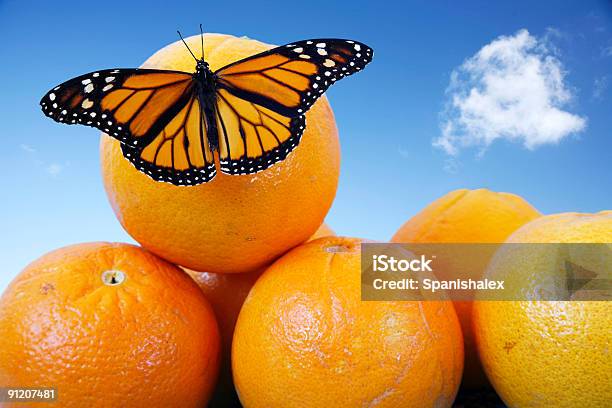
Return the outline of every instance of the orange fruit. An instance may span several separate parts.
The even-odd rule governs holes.
[[[228,406],[237,401],[231,373],[231,345],[235,324],[242,305],[251,288],[257,279],[266,269],[262,268],[252,272],[244,273],[227,274],[200,272],[185,269],[200,287],[212,306],[218,321],[221,338],[221,360],[219,378],[212,400],[212,406]]]
[[[329,236],[333,236],[337,235],[335,233],[327,224],[323,223],[315,232],[309,239],[309,241],[311,241],[320,238]]]
[[[540,213],[521,197],[513,194],[480,189],[475,190],[461,189],[451,192],[433,202],[408,221],[396,232],[391,241],[398,243],[502,243],[514,231],[526,223],[540,216]],[[488,383],[480,364],[474,343],[471,325],[471,315],[472,303],[467,301],[456,301],[454,303],[462,328],[465,347],[465,364],[463,386],[470,388],[480,388]],[[473,260],[475,270],[484,272],[489,259],[485,256],[481,259]],[[453,265],[453,259],[446,259],[446,265],[450,268],[464,268],[466,265]],[[475,274],[470,275],[475,278]]]
[[[612,400],[612,359],[609,354],[612,338],[612,303],[605,301],[573,301],[478,301],[474,303],[474,327],[477,344],[485,370],[495,389],[507,405],[513,407],[609,407]],[[608,243],[608,248],[612,245],[612,210],[595,214],[568,213],[545,216],[525,225],[508,238],[507,243]],[[558,258],[550,258],[551,251],[527,249],[520,261],[505,258],[493,264],[486,276],[494,280],[502,275],[516,282],[538,285],[547,271],[533,265],[542,265],[542,256],[552,259],[555,265],[564,264],[567,259],[563,251],[554,251]],[[572,251],[572,261],[593,262],[594,258],[579,257],[579,251]],[[605,275],[601,279],[610,278],[609,263]],[[556,266],[555,273],[560,273]]]
[[[434,201],[400,227],[392,238],[392,242],[427,243],[503,243],[509,235],[527,222],[539,217],[540,213],[521,197],[510,193],[500,192],[494,192],[487,189],[470,190],[466,189],[460,189],[451,192]]]
[[[219,357],[219,333],[212,309],[202,293],[190,278],[176,267],[140,248],[126,244],[88,243],[68,247],[51,252],[29,265],[13,280],[0,299],[0,385],[14,387],[57,387],[59,407],[164,407],[175,406],[180,399],[182,407],[200,407],[205,405],[211,396],[217,377]]]
[[[237,402],[231,371],[231,347],[235,324],[242,305],[251,288],[257,279],[266,269],[262,268],[252,272],[236,274],[222,274],[192,271],[188,269],[184,269],[198,284],[211,304],[218,322],[221,336],[221,365],[219,379],[213,398],[213,403],[218,406],[226,406],[231,402]],[[323,223],[310,240],[320,237],[334,235],[333,229]]]
[[[361,240],[353,238],[328,237],[318,239],[293,249],[268,268],[251,289],[238,318],[233,339],[232,362],[234,381],[242,404],[248,408],[295,406],[304,407],[363,406],[450,407],[455,397],[461,377],[463,353],[460,327],[451,302],[443,301],[421,302],[417,301],[395,302],[361,301],[360,250]]]
[[[154,181],[134,168],[121,154],[119,142],[105,135],[101,138],[101,162],[103,179],[108,197],[117,217],[126,231],[145,248],[172,262],[195,270],[225,273],[252,271],[265,266],[291,248],[307,240],[323,222],[335,195],[339,176],[340,151],[337,131],[333,113],[326,98],[322,97],[306,114],[307,126],[300,145],[283,161],[262,172],[253,175],[237,176],[219,174],[210,182],[192,187],[181,187]],[[204,37],[206,58],[213,70],[238,60],[266,50],[273,46],[253,40],[217,34],[208,34]],[[193,59],[180,41],[159,50],[144,63],[142,67],[192,72],[195,67]],[[194,36],[186,40],[192,49],[200,50],[200,36]]]

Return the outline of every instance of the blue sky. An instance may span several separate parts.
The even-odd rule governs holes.
[[[69,244],[95,240],[130,241],[113,215],[103,190],[99,172],[98,132],[92,128],[60,126],[42,116],[37,101],[50,87],[73,76],[103,68],[138,66],[152,53],[176,39],[177,27],[190,36],[202,22],[207,31],[242,35],[277,44],[313,37],[349,37],[365,42],[375,48],[375,61],[364,71],[328,91],[340,132],[343,159],[339,191],[327,221],[340,234],[387,240],[402,223],[428,203],[455,188],[484,188],[520,194],[544,213],[571,211],[592,212],[612,208],[612,3],[605,1],[428,2],[424,1],[328,1],[286,2],[221,1],[133,2],[107,0],[101,3],[0,1],[0,114],[1,160],[4,171],[0,180],[2,223],[0,239],[0,290],[28,263],[49,250]],[[434,145],[448,122],[452,124],[451,139],[456,151],[454,155]],[[506,66],[480,49],[492,43],[499,57],[513,55],[512,62]],[[527,100],[508,93],[517,83],[525,87]],[[503,112],[490,112],[490,102],[498,103]],[[532,45],[516,45],[521,37]],[[538,74],[529,78],[534,63]]]

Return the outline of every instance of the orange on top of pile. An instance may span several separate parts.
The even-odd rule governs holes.
[[[195,270],[224,273],[247,272],[265,266],[291,248],[307,240],[322,223],[335,196],[339,174],[340,151],[335,120],[327,99],[323,95],[306,114],[307,126],[299,146],[283,161],[262,172],[252,175],[234,176],[219,174],[211,182],[191,187],[181,187],[155,181],[134,168],[122,155],[119,142],[107,136],[102,137],[100,150],[103,180],[111,204],[124,229],[144,247],[172,262]],[[273,47],[251,39],[217,34],[206,34],[204,38],[205,56],[212,70]],[[159,50],[142,65],[147,68],[193,71],[195,62],[180,41]],[[192,49],[200,49],[200,36],[185,39]]]

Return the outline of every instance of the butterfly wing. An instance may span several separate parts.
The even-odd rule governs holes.
[[[230,174],[251,174],[265,169],[286,157],[298,144],[305,127],[304,114],[325,90],[338,79],[361,70],[372,59],[372,50],[364,44],[350,40],[321,39],[302,41],[276,48],[226,66],[215,72],[216,84],[215,117],[205,120],[197,93],[194,77],[186,72],[142,69],[119,69],[98,71],[75,78],[60,85],[47,93],[40,102],[45,115],[61,123],[88,125],[99,129],[121,141],[123,153],[137,168],[157,180],[180,185],[193,185],[208,181],[214,177],[216,173],[210,139],[215,149],[218,143],[221,171]]]
[[[275,163],[284,159],[298,144],[305,127],[305,119],[303,115],[291,118],[280,114],[259,104],[238,97],[224,89],[219,89],[217,93],[217,126],[219,134],[219,152],[220,170],[225,173],[235,175],[255,173],[266,169]]]
[[[361,70],[372,60],[373,50],[366,45],[357,41],[333,39],[313,39],[288,44],[231,64],[216,71],[219,86],[239,97],[289,117],[299,116],[306,112],[315,101],[336,81]]]
[[[219,134],[221,171],[230,174],[249,174],[263,170],[286,157],[299,143],[305,127],[305,113],[320,96],[336,81],[361,70],[372,60],[373,52],[371,48],[357,41],[333,39],[315,39],[296,42],[269,50],[216,70],[218,103],[217,110]]]
[[[191,185],[209,181],[215,174],[214,160],[207,141],[207,132],[196,93],[192,75],[186,72],[142,69],[114,69],[94,72],[70,80],[54,88],[43,97],[40,103],[45,114],[60,123],[81,124],[94,127],[121,141],[123,154],[139,169],[158,181],[165,181],[179,185]]]
[[[158,181],[164,181],[176,185],[196,185],[210,181],[216,174],[214,157],[207,139],[208,132],[207,125],[203,118],[199,99],[193,95],[181,108],[176,114],[172,113],[172,119],[149,139],[148,143],[134,146],[122,142],[121,146],[124,156],[132,162],[136,168]]]

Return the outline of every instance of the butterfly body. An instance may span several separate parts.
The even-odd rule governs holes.
[[[207,136],[209,145],[212,152],[218,151],[219,145],[219,136],[216,121],[217,112],[216,107],[216,85],[217,81],[214,73],[210,70],[209,66],[203,58],[197,61],[196,70],[193,75],[193,79],[196,83],[198,99],[203,113],[202,117],[207,131]]]
[[[194,185],[210,181],[219,171],[232,175],[251,174],[264,170],[287,157],[299,143],[306,125],[305,113],[330,85],[336,81],[363,68],[372,59],[372,50],[364,44],[350,40],[320,39],[299,41],[252,56],[212,71],[203,56],[197,60],[194,72],[147,69],[120,69],[102,70],[76,77],[50,90],[41,100],[42,111],[57,122],[69,124],[82,124],[95,127],[120,141],[123,154],[136,168],[154,179],[178,185]]]

